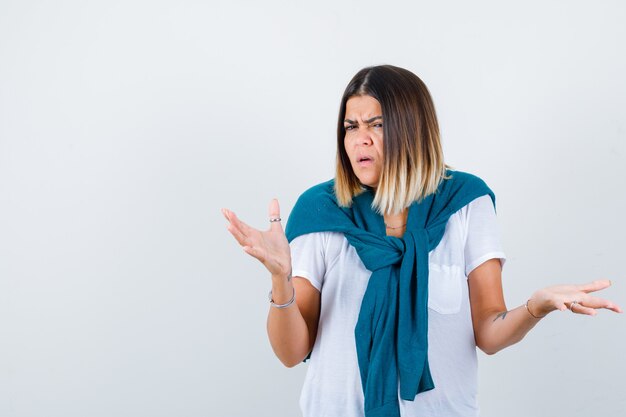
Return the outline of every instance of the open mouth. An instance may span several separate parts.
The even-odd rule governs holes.
[[[372,158],[365,156],[361,157],[360,157],[356,160],[360,163],[365,162],[371,162],[372,160]]]

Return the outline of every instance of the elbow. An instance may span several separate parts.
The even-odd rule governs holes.
[[[285,344],[271,343],[275,355],[284,366],[288,368],[292,368],[301,363],[307,359],[312,349],[313,348],[304,343],[290,344]],[[271,338],[269,342],[274,342]]]
[[[275,355],[284,366],[288,368],[292,368],[299,364],[307,358],[309,351],[304,348],[304,346],[300,348],[292,346],[287,346],[277,345],[272,343],[272,347]]]
[[[287,368],[292,368],[301,363],[307,359],[310,352],[310,350],[306,350],[303,345],[302,349],[288,349],[280,351],[281,350],[275,350],[275,354],[282,364]]]
[[[476,346],[482,350],[485,354],[489,355],[493,355],[501,351],[506,348],[519,342],[522,338],[513,338],[515,339],[504,340],[500,339],[494,340],[481,340],[477,339]]]
[[[288,368],[292,368],[301,363],[306,359],[306,355],[301,357],[301,356],[279,357],[280,362],[286,367]]]
[[[497,353],[503,349],[503,347],[492,343],[488,343],[482,342],[477,341],[476,346],[484,353],[489,356],[493,355]]]
[[[294,367],[299,363],[300,363],[299,361],[284,359],[280,358],[281,363],[286,367],[288,368],[292,368]]]
[[[487,348],[480,347],[480,348],[485,354],[490,356],[495,354],[500,351],[500,349],[496,349],[492,348],[491,349]]]

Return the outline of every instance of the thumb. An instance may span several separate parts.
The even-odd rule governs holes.
[[[279,203],[277,199],[272,199],[269,206],[270,231],[271,230],[275,230],[279,229],[282,230],[282,225],[280,219],[280,208]]]

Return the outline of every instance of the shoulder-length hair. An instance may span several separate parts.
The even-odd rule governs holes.
[[[347,102],[351,97],[368,95],[380,102],[383,119],[383,165],[372,206],[379,214],[396,214],[412,204],[435,192],[442,179],[444,179],[447,166],[444,162],[439,129],[434,105],[428,89],[419,77],[407,70],[389,65],[364,68],[355,75],[348,85],[341,100],[337,131],[337,153],[335,187],[335,192],[340,206],[347,207],[351,205],[353,197],[363,192],[365,188],[359,181],[353,170],[344,145],[345,133],[344,122]]]

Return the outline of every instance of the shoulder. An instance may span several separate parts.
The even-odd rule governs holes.
[[[473,174],[461,171],[452,170],[447,168],[445,177],[443,183],[452,186],[460,187],[461,186],[488,187],[484,180],[477,176]]]
[[[458,220],[460,225],[462,225],[464,229],[467,229],[472,222],[479,223],[487,219],[495,218],[496,214],[494,205],[489,195],[483,195],[476,198],[457,211],[454,215]]]
[[[322,250],[326,252],[329,248],[334,249],[340,248],[344,242],[348,244],[344,234],[340,232],[324,231],[322,232],[313,232],[297,236],[290,243],[291,248],[313,248]]]
[[[473,174],[461,171],[446,169],[446,175],[442,181],[437,192],[442,196],[446,198],[461,197],[464,202],[462,206],[466,205],[475,199],[481,196],[488,195],[495,206],[495,195],[483,179]]]
[[[313,202],[320,199],[329,198],[333,199],[335,195],[334,190],[334,179],[329,180],[315,185],[306,190],[300,195],[296,204],[309,203]]]
[[[334,188],[334,179],[312,186],[301,194],[294,205],[291,216],[299,216],[305,213],[308,215],[313,214],[319,214],[323,212],[335,211],[339,208],[338,205]]]
[[[290,214],[286,229],[286,234],[289,241],[302,234],[315,232],[332,230],[336,225],[340,224],[343,216],[345,215],[337,203],[334,190],[334,179],[316,185],[308,189],[300,195],[293,208]]]

